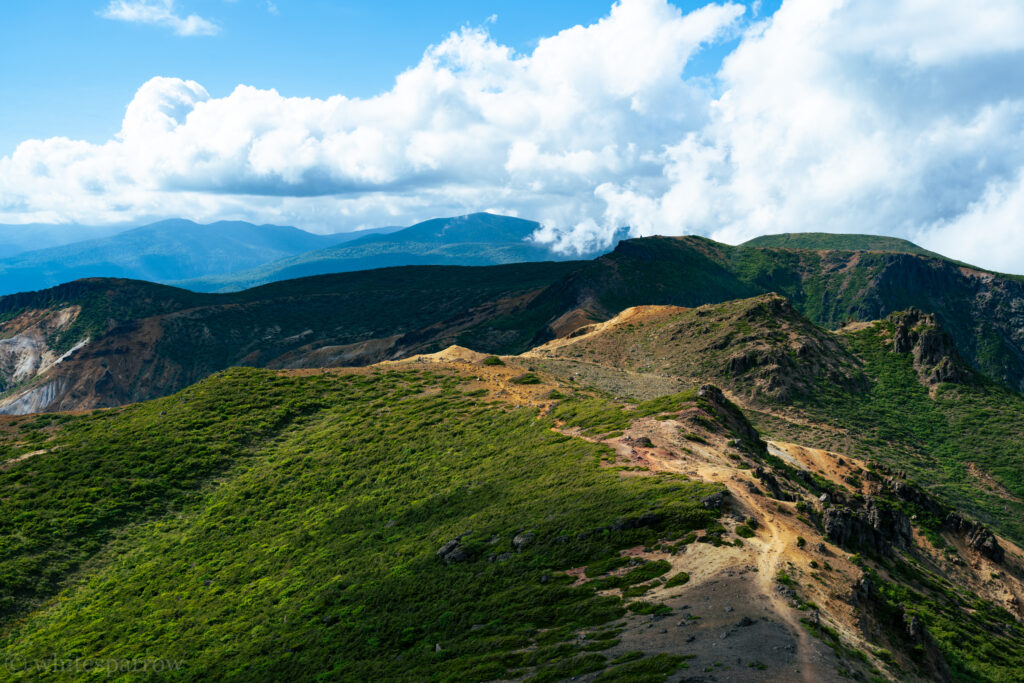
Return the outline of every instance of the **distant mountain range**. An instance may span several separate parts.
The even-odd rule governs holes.
[[[346,233],[318,235],[290,226],[252,224],[239,221],[223,221],[205,225],[177,218],[129,229],[121,226],[0,225],[0,295],[43,289],[82,278],[115,277],[169,284],[198,292],[234,292],[269,283],[296,278],[396,266],[429,265],[479,266],[542,261],[563,261],[569,258],[529,239],[540,226],[539,222],[482,212],[462,216],[431,219],[406,228],[391,226]],[[886,236],[819,233],[761,235],[742,246],[805,250],[837,250],[900,253],[945,258],[905,240]],[[628,237],[628,228],[620,228],[611,245]],[[591,259],[605,252],[600,250],[573,257]]]
[[[250,270],[173,283],[194,291],[219,292],[236,291],[276,281],[318,275],[396,266],[421,265],[491,265],[540,261],[567,260],[567,256],[556,253],[545,246],[527,240],[541,225],[534,221],[487,213],[476,213],[458,217],[433,219],[391,233],[368,235],[337,245],[264,264]],[[624,228],[619,238],[627,236]]]
[[[110,236],[27,252],[0,260],[0,294],[41,289],[85,277],[119,277],[164,282],[245,269],[280,258],[333,245],[352,236],[346,235],[317,235],[291,227],[226,221],[203,225],[186,220],[172,219],[132,229]]]
[[[404,265],[488,265],[567,258],[527,239],[539,226],[538,222],[485,213],[430,220],[405,228],[389,227],[319,236],[293,227],[225,221],[204,225],[177,218],[105,235],[104,229],[79,226],[81,233],[96,237],[68,244],[47,244],[68,235],[50,226],[0,226],[0,255],[4,254],[4,238],[10,243],[7,253],[20,251],[34,231],[46,247],[0,258],[0,295],[42,289],[85,277],[118,277],[178,285],[194,291],[236,291],[266,283],[306,276]]]

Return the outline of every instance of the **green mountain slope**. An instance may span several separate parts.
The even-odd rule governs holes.
[[[582,266],[532,302],[535,319],[543,318],[550,328],[529,342],[536,343],[569,331],[559,319],[567,315],[573,324],[607,319],[628,306],[651,304],[693,306],[774,292],[787,296],[796,308],[817,324],[835,328],[851,320],[870,321],[913,307],[935,314],[945,330],[952,335],[963,358],[982,372],[1013,387],[1024,388],[1024,280],[963,267],[949,260],[902,253],[798,250],[724,245],[699,237],[654,237],[622,241],[614,251]],[[481,349],[470,335],[459,343]]]
[[[908,240],[880,235],[824,233],[783,233],[771,235],[763,235],[744,242],[742,246],[783,248],[809,250],[844,251],[877,251],[915,254],[939,258],[945,257],[922,248]]]
[[[608,448],[555,433],[533,410],[483,401],[470,378],[443,372],[401,372],[283,377],[267,371],[232,369],[174,397],[94,416],[23,421],[3,431],[11,455],[41,446],[49,451],[0,474],[6,542],[0,562],[5,661],[38,662],[53,650],[69,657],[172,660],[183,663],[176,679],[305,680],[317,675],[346,680],[494,679],[530,670],[562,676],[603,666],[612,635],[586,645],[568,642],[571,629],[592,630],[627,614],[619,597],[596,595],[593,585],[576,589],[562,570],[618,555],[617,550],[709,526],[716,515],[699,501],[722,487],[671,475],[624,478],[598,464]],[[442,562],[436,551],[454,538],[459,553]],[[664,572],[657,564],[634,576],[638,583]],[[37,681],[46,677],[30,667],[12,672]],[[45,600],[74,579],[57,603]]]
[[[447,267],[399,268],[321,276],[282,282],[233,294],[202,294],[151,283],[100,279],[79,281],[41,292],[14,295],[0,299],[0,316],[8,337],[56,356],[67,352],[83,339],[93,340],[50,370],[20,387],[11,410],[108,406],[152,398],[186,386],[214,372],[235,365],[267,365],[290,353],[411,334],[447,319],[455,326],[470,325],[516,306],[573,269],[575,262],[522,264],[484,268]],[[53,327],[37,325],[40,311],[76,311],[64,324]]]
[[[420,265],[488,265],[535,261],[566,260],[546,247],[526,241],[540,226],[538,222],[486,213],[478,213],[458,217],[433,219],[385,235],[370,235],[339,245],[271,262],[249,270],[228,275],[183,281],[177,284],[196,291],[234,291],[277,281],[315,275],[397,266]]]

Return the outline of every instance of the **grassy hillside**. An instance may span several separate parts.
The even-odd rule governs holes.
[[[912,384],[921,385],[903,356],[880,351],[875,328],[850,342],[879,387],[856,408],[863,411],[873,402],[897,416],[870,432],[866,421],[879,417],[857,412],[847,402],[821,406],[822,414],[835,410],[832,420],[865,431],[863,440],[827,466],[798,477],[801,469],[770,455],[740,410],[707,387],[626,405],[574,380],[553,388],[549,374],[530,370],[532,359],[494,359],[474,365],[415,363],[335,372],[280,373],[244,368],[219,373],[172,397],[88,415],[38,415],[0,422],[0,654],[14,680],[60,680],[68,677],[67,662],[98,662],[92,680],[559,680],[599,674],[599,681],[665,681],[673,673],[776,681],[793,673],[786,661],[818,679],[1012,681],[1022,662],[1013,645],[1024,631],[994,597],[1019,569],[1009,557],[984,583],[959,583],[955,572],[972,571],[952,545],[933,547],[927,540],[892,553],[855,553],[823,536],[821,493],[852,507],[864,502],[856,452],[901,463],[921,455],[899,450],[937,426]],[[984,392],[973,417],[925,443],[954,436],[969,422],[979,449],[1015,443],[1016,423],[999,426],[1007,415],[990,414]],[[949,494],[935,461],[913,474]],[[896,387],[913,401],[902,413],[882,401]],[[904,505],[884,489],[869,497],[882,511]],[[913,520],[938,545],[946,542],[923,513]],[[778,438],[784,427],[767,423],[765,436]],[[104,668],[134,661],[132,672]],[[739,663],[726,654],[740,642]],[[787,642],[804,655],[789,659]]]
[[[795,311],[789,302],[776,294],[692,308],[653,306],[628,309],[608,322],[579,329],[568,338],[558,339],[526,353],[554,371],[553,361],[562,368],[562,373],[574,372],[590,378],[589,365],[634,373],[617,381],[602,372],[591,379],[624,398],[652,383],[648,380],[638,381],[634,377],[672,377],[694,386],[707,380],[720,384],[756,403],[786,403],[809,394],[823,381],[843,391],[855,391],[865,384],[858,359],[843,348],[834,335],[820,328]]]
[[[410,371],[287,377],[261,370],[236,369],[215,376],[176,396],[90,416],[42,416],[9,422],[2,433],[8,455],[38,453],[0,471],[0,494],[5,502],[0,570],[5,660],[29,664],[12,672],[32,681],[48,677],[30,665],[57,653],[66,658],[173,660],[181,670],[150,675],[153,679],[292,680],[482,680],[534,673],[538,680],[553,680],[610,665],[600,651],[618,642],[602,625],[626,614],[621,597],[596,595],[593,585],[576,588],[562,570],[616,555],[621,548],[681,536],[714,520],[699,500],[721,486],[693,483],[678,475],[628,477],[598,465],[608,448],[558,434],[531,409],[490,402],[457,374]],[[452,539],[459,539],[460,561],[442,562],[436,552]],[[620,522],[651,513],[658,521],[632,525]],[[663,571],[636,571],[637,584]],[[581,642],[574,636],[578,628],[595,636]]]
[[[655,304],[689,307],[776,292],[789,298],[795,307],[815,323],[834,329],[852,320],[871,321],[913,307],[936,314],[966,360],[991,377],[1021,390],[1024,386],[1024,307],[1024,282],[1014,278],[964,270],[954,261],[905,253],[801,250],[744,246],[734,247],[692,236],[643,238],[624,241],[612,252],[582,266],[532,302],[530,314],[549,322],[576,308],[591,320],[606,320],[628,306]]]
[[[945,258],[940,255],[926,250],[907,240],[881,235],[823,233],[784,233],[771,235],[763,235],[743,243],[743,246],[836,251],[877,251],[916,254],[940,258]]]

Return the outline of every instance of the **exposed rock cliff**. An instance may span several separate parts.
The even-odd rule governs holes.
[[[972,373],[960,357],[952,337],[945,332],[934,315],[926,314],[914,308],[888,316],[894,327],[892,344],[894,353],[913,353],[914,366],[922,382],[929,386],[944,382],[961,383],[971,380]]]

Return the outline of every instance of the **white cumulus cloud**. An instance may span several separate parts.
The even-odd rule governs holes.
[[[1024,272],[1024,78],[1024,5],[1017,0],[976,0],[970,4],[931,0],[788,0],[770,17],[732,2],[714,3],[686,12],[663,0],[620,0],[602,20],[542,38],[528,55],[494,41],[486,27],[457,31],[427,50],[418,64],[397,76],[392,88],[373,98],[298,98],[242,85],[225,96],[212,97],[198,82],[154,77],[137,90],[116,136],[102,145],[60,138],[25,141],[0,161],[0,221],[112,222],[182,215],[193,219],[240,218],[322,229],[393,224],[487,208],[539,219],[546,226],[536,237],[568,252],[607,244],[617,227],[629,224],[634,235],[698,233],[733,243],[769,232],[822,231],[896,234],[984,266]],[[687,69],[696,53],[726,39],[736,44],[717,73],[692,75]],[[155,16],[177,16],[172,1],[112,2],[107,13],[143,6]]]
[[[197,15],[180,16],[175,10],[174,0],[112,0],[100,14],[104,18],[129,22],[164,26],[173,30],[175,34],[183,36],[214,35],[219,32],[219,27],[212,22]],[[273,6],[268,2],[268,7]]]

